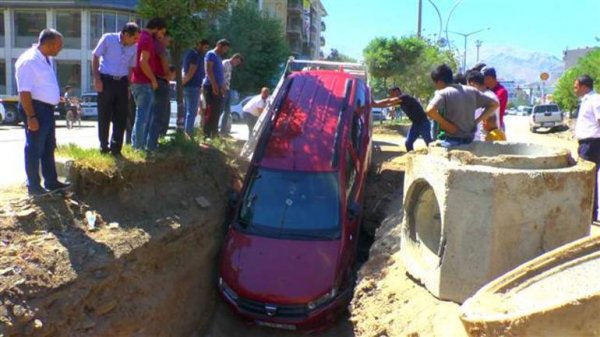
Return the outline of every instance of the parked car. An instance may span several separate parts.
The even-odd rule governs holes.
[[[177,128],[177,117],[178,109],[176,83],[175,81],[171,81],[169,82],[170,86],[170,112],[169,127],[172,128]]]
[[[247,96],[239,101],[237,104],[233,105],[230,106],[230,109],[232,118],[232,122],[235,123],[241,122],[241,121],[243,117],[243,106],[255,96]]]
[[[284,329],[313,331],[328,325],[344,311],[351,298],[365,180],[371,157],[371,139],[372,131],[369,104],[369,89],[365,81],[347,72],[326,70],[292,71],[275,91],[272,104],[261,117],[264,126],[256,136],[257,142],[242,189],[238,197],[232,198],[232,212],[219,263],[219,292],[229,306],[244,319],[258,325]]]
[[[375,123],[375,121],[379,121],[381,122],[385,120],[386,120],[387,111],[383,108],[377,108],[375,107],[371,109],[371,113],[372,119]]]
[[[98,94],[95,92],[90,92],[88,93],[83,93],[80,98],[81,112],[81,118],[86,119],[97,118],[98,116],[97,100]]]
[[[507,110],[506,108],[505,115],[518,115],[518,110],[514,108],[508,108]]]
[[[19,96],[2,96],[0,99],[0,105],[2,105],[4,110],[4,114],[2,120],[2,124],[7,124],[16,125],[21,122],[18,112]]]
[[[540,128],[544,128],[553,129],[564,126],[564,115],[556,104],[542,104],[533,106],[531,115],[530,120],[530,132],[536,132]]]
[[[532,112],[532,107],[530,106],[518,106],[517,109],[517,115],[522,116],[529,116]]]

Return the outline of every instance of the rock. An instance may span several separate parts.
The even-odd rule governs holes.
[[[23,210],[16,213],[16,216],[18,220],[28,220],[34,218],[36,213],[35,209],[25,209],[27,210]]]
[[[195,201],[198,206],[202,208],[207,208],[211,206],[211,203],[203,196],[199,196],[195,198]]]
[[[116,300],[106,302],[95,308],[94,311],[98,316],[104,315],[110,312],[116,308],[118,304]]]
[[[120,228],[120,226],[118,222],[112,222],[108,224],[107,228],[112,229],[116,229]]]
[[[183,199],[180,203],[181,207],[186,209],[189,208],[189,202],[188,202],[184,200]]]
[[[85,330],[93,328],[96,324],[90,317],[86,316],[85,317],[85,318],[79,322],[78,327],[78,329]]]
[[[37,319],[35,319],[32,324],[34,329],[41,329],[43,326],[43,322],[41,320]]]
[[[0,270],[0,276],[9,276],[14,274],[14,270],[13,267],[10,267]]]
[[[12,307],[13,314],[19,323],[26,323],[30,321],[34,318],[34,316],[33,312],[24,307],[20,305],[16,305]]]
[[[5,305],[0,305],[0,317],[4,317],[8,316],[8,310]]]

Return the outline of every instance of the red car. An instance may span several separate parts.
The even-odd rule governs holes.
[[[362,197],[371,155],[371,125],[369,89],[363,79],[341,70],[307,70],[290,73],[280,85],[273,102],[263,119],[264,127],[257,137],[257,143],[241,194],[237,201],[222,251],[219,269],[219,292],[231,308],[244,319],[259,325],[286,329],[315,331],[329,326],[346,308],[351,298],[354,279],[353,268],[356,257]]]

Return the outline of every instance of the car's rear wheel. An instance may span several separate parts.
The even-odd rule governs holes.
[[[6,124],[10,124],[14,125],[18,124],[19,120],[16,106],[12,105],[5,105],[5,116],[4,123]]]
[[[231,112],[232,123],[240,123],[241,121],[241,116],[236,112]]]

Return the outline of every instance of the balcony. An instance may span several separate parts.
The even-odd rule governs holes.
[[[303,25],[302,21],[298,19],[292,19],[291,21],[289,17],[288,19],[288,23],[287,28],[286,30],[288,34],[301,36],[303,32]]]
[[[320,38],[320,46],[323,47],[325,46],[326,42],[325,38],[322,36]]]
[[[288,15],[295,15],[299,16],[302,15],[303,9],[303,2],[300,0],[288,0]]]
[[[324,21],[321,21],[321,32],[325,32],[326,30],[326,25]]]

